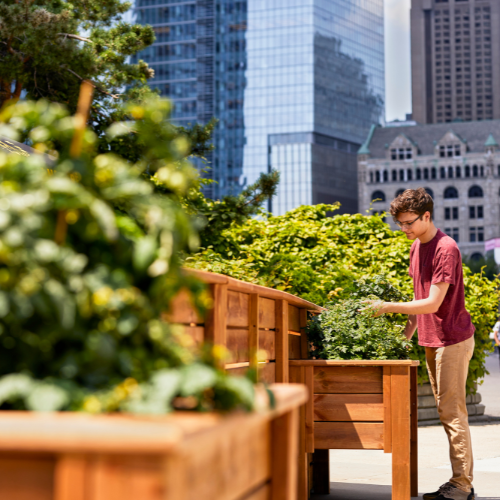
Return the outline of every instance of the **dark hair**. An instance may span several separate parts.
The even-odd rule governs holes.
[[[407,212],[412,212],[421,216],[427,212],[429,212],[432,221],[433,215],[433,198],[426,192],[425,188],[419,188],[417,189],[407,189],[392,201],[390,207],[390,212],[394,220],[399,214]]]

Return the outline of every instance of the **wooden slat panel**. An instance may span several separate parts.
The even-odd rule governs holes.
[[[299,308],[295,306],[289,305],[288,309],[289,313],[289,329],[292,330],[296,332],[300,332],[300,319]]]
[[[249,319],[248,315],[249,309],[249,294],[242,293],[229,290],[227,296],[228,305],[227,316],[227,327],[238,327],[249,328]]]
[[[164,319],[169,322],[174,323],[179,323],[188,324],[192,323],[201,324],[205,321],[197,312],[191,301],[190,293],[187,289],[182,289],[177,296],[172,299],[170,306],[169,311],[164,314]]]
[[[213,308],[208,311],[205,323],[205,340],[214,344],[222,345],[226,345],[227,310],[227,285],[218,284],[210,285],[213,301]]]
[[[400,366],[402,367],[391,367],[391,401],[392,425],[392,500],[409,500],[411,491],[410,484],[410,401],[410,367]]]
[[[392,453],[392,429],[391,406],[391,366],[383,366],[383,391],[384,413],[384,453]]]
[[[284,300],[278,300],[275,307],[276,311],[276,317],[275,322],[276,330],[276,381],[280,383],[288,383],[289,379],[289,356],[288,323],[288,303]]]
[[[193,339],[195,345],[197,346],[204,342],[205,330],[203,326],[198,326],[194,327],[183,325],[184,327],[184,332],[188,335]]]
[[[193,437],[183,448],[183,454],[186,458],[186,474],[185,479],[187,483],[186,494],[181,500],[233,500],[240,499],[271,479],[271,427],[270,422],[263,419],[252,419],[239,424],[220,426],[217,432],[199,433]]]
[[[228,329],[226,332],[226,346],[230,353],[230,359],[226,362],[233,363],[249,361],[249,353],[248,349],[249,335],[249,331],[245,329]],[[259,349],[267,351],[267,360],[273,360],[276,358],[275,345],[275,330],[263,330],[261,329],[259,333]]]
[[[14,457],[12,453],[8,453],[0,455],[0,499],[5,500],[53,500],[53,481],[55,462],[53,458],[47,457],[31,457],[28,455],[24,457]]]
[[[315,449],[383,449],[383,423],[333,422],[315,422]]]
[[[292,335],[288,335],[289,353],[289,359],[300,359],[301,357],[301,338],[300,336]]]
[[[88,481],[88,458],[83,454],[63,454],[57,461],[54,478],[54,500],[87,500],[86,489],[85,485]]]
[[[314,421],[337,421],[382,422],[384,419],[384,413],[383,398],[382,394],[316,394],[314,397]]]
[[[327,393],[368,394],[382,394],[383,390],[382,381],[382,367],[336,367],[338,366],[326,367],[321,367],[315,367],[314,372],[314,380],[315,378],[314,391],[315,394]]]
[[[269,299],[261,297],[259,307],[259,321],[261,329],[275,329],[276,325],[276,317],[275,319],[276,311],[276,301],[272,299]]]

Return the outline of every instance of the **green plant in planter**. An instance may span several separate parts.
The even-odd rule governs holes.
[[[249,380],[227,376],[219,367],[224,354],[217,346],[201,352],[194,351],[190,337],[160,319],[171,299],[183,287],[189,289],[196,305],[202,310],[209,303],[202,283],[187,276],[181,269],[178,254],[196,249],[198,236],[191,219],[178,201],[196,181],[195,171],[185,159],[187,142],[168,121],[170,105],[167,101],[157,100],[143,106],[131,105],[128,111],[136,120],[134,127],[145,154],[134,164],[114,154],[97,154],[97,137],[92,131],[75,128],[77,121],[62,106],[45,102],[25,102],[5,108],[0,115],[0,135],[16,139],[27,132],[36,149],[44,151],[58,145],[57,157],[49,170],[42,155],[23,156],[0,154],[0,409],[7,409],[165,412],[172,408],[211,409],[252,408],[254,387]],[[165,187],[161,195],[155,193],[146,171]],[[109,133],[122,129],[117,125]]]
[[[408,299],[382,275],[371,278],[366,278],[354,282],[349,298],[330,303],[326,305],[327,310],[309,321],[307,329],[308,339],[311,345],[311,354],[314,358],[336,360],[348,360],[352,359],[365,360],[407,359],[412,343],[402,334],[406,320],[403,316],[389,319],[386,315],[375,318],[371,312],[364,310],[366,306],[362,301],[366,299],[379,299],[385,301],[403,301]]]

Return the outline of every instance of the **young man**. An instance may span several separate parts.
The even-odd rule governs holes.
[[[414,289],[414,300],[407,303],[388,303],[380,301],[370,301],[369,307],[374,309],[376,315],[387,313],[399,313],[409,315],[404,334],[410,339],[418,326],[418,345],[425,346],[427,367],[441,422],[448,436],[453,476],[435,492],[423,495],[424,500],[474,500],[474,491],[472,487],[473,471],[473,457],[466,405],[465,387],[469,363],[474,349],[474,328],[469,314],[465,308],[464,288],[461,255],[456,242],[436,227],[433,222],[433,200],[422,187],[416,190],[408,189],[391,202],[390,212],[395,222],[413,243],[410,252],[410,275],[413,279]]]

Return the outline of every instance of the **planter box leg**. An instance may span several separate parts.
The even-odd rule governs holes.
[[[401,366],[393,366],[391,369],[391,392],[392,448],[392,500],[410,500],[410,445],[411,441],[410,428],[410,371],[409,367]]]
[[[299,410],[295,409],[277,418],[273,421],[271,430],[272,434],[272,441],[271,445],[272,455],[272,465],[271,492],[270,498],[274,500],[297,500],[297,464],[296,459],[298,451],[298,424]]]
[[[329,455],[329,449],[315,449],[313,456],[313,492],[316,494],[330,494],[330,478]]]
[[[417,367],[411,367],[410,379],[411,389],[410,396],[411,394],[411,451],[410,455],[411,481],[411,497],[418,497],[418,400]]]

